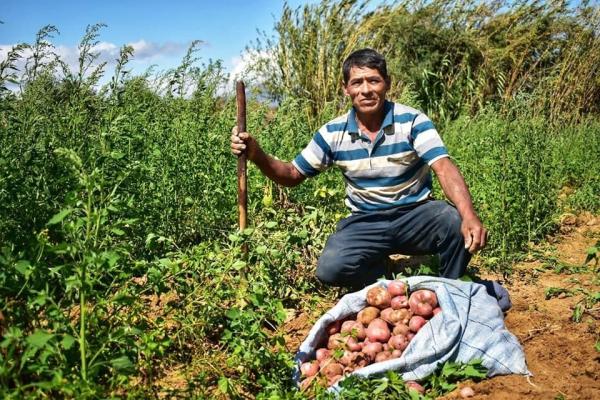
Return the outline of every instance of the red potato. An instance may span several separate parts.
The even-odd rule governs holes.
[[[336,334],[331,335],[328,340],[327,348],[330,350],[334,350],[344,345],[346,343],[345,342],[340,333],[336,333]]]
[[[433,314],[434,316],[442,312],[442,310],[439,306],[433,309]]]
[[[392,297],[390,304],[391,304],[391,308],[395,309],[395,310],[403,308],[409,308],[408,297],[404,295],[401,295],[399,296]]]
[[[398,280],[394,280],[390,282],[389,281],[387,288],[388,291],[392,297],[397,296],[406,295],[407,293],[407,289],[408,289],[407,285],[404,281]]]
[[[469,398],[475,396],[475,391],[470,387],[468,386],[464,386],[466,387],[461,388],[459,393],[460,393],[461,398]]]
[[[340,331],[342,333],[347,333],[351,331],[352,327],[356,321],[352,320],[347,320],[342,323]]]
[[[384,320],[380,319],[374,319],[369,325],[366,331],[367,337],[371,343],[376,341],[384,343],[388,341],[391,334],[387,324]]]
[[[331,386],[337,383],[343,376],[343,372],[342,370],[342,374],[336,375],[337,376],[328,377],[327,382],[328,386]]]
[[[378,308],[371,306],[369,306],[360,311],[357,316],[357,321],[361,323],[365,326],[369,324],[373,319],[378,318],[380,314],[380,310]]]
[[[414,338],[415,334],[416,333],[410,332],[406,334],[407,339],[409,342]]]
[[[411,311],[405,308],[395,310],[391,307],[384,309],[381,313],[380,318],[393,325],[400,323],[408,323],[411,316]]]
[[[337,333],[340,332],[341,327],[342,325],[342,321],[340,320],[338,320],[331,323],[327,326],[326,331],[328,335],[332,335]]]
[[[409,327],[412,332],[416,333],[427,323],[426,319],[418,315],[414,315],[410,320],[409,323]]]
[[[322,374],[328,378],[343,374],[343,365],[339,363],[334,362],[326,365],[322,367],[321,372]]]
[[[390,351],[383,351],[379,353],[378,353],[375,358],[375,362],[380,362],[392,359],[392,352]]]
[[[394,335],[402,335],[406,336],[410,331],[410,329],[407,324],[403,323],[399,323],[394,326],[392,333]]]
[[[301,364],[300,369],[301,375],[304,377],[311,377],[316,375],[319,371],[319,363],[316,361],[308,361],[310,362],[305,362]]]
[[[383,350],[383,348],[382,343],[376,342],[372,342],[367,344],[363,347],[362,352],[372,360],[375,359],[376,355]]]
[[[323,359],[331,357],[331,351],[328,349],[324,348],[320,348],[316,350],[316,360],[318,361],[322,361]]]
[[[391,296],[389,292],[384,288],[380,286],[376,286],[368,290],[367,295],[367,303],[372,306],[382,309],[389,307],[391,300]]]
[[[357,339],[351,336],[345,336],[347,337],[342,337],[342,338],[344,342],[344,347],[351,351],[360,351],[362,347],[361,346],[358,342]]]
[[[393,336],[389,339],[388,344],[392,349],[393,350],[398,350],[403,351],[408,345],[408,339],[403,335],[396,335],[394,336]]]
[[[343,355],[338,359],[339,363],[346,367],[347,367],[352,364],[353,358],[353,354],[352,352],[348,350],[344,350],[344,351]]]
[[[326,366],[330,364],[335,362],[335,360],[331,357],[329,357],[324,359],[320,361],[319,362],[319,368],[322,369]]]
[[[424,387],[415,381],[407,381],[406,384],[409,390],[414,390],[421,394],[424,394],[425,390]]]
[[[402,353],[402,350],[396,349],[395,348],[392,352],[392,358],[397,358],[401,357]]]
[[[341,329],[341,334],[348,334],[353,337],[359,340],[364,340],[366,337],[366,332],[365,328],[361,322],[350,320],[344,322]]]
[[[429,290],[425,289],[421,289],[414,292],[410,295],[409,300],[409,305],[412,312],[417,315],[428,318],[433,315],[433,310],[437,305],[437,298],[434,291]]]
[[[311,385],[314,380],[315,379],[306,378],[300,382],[300,387],[302,391],[304,391],[308,389]]]

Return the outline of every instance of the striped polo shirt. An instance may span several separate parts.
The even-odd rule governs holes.
[[[334,164],[341,169],[346,183],[346,204],[352,212],[364,212],[388,209],[425,200],[430,197],[432,186],[430,165],[440,158],[448,157],[448,153],[438,133],[430,119],[420,111],[404,105],[386,101],[384,105],[384,118],[381,129],[373,142],[359,130],[354,109],[322,126],[307,146],[292,162],[299,172],[308,177],[312,177]]]

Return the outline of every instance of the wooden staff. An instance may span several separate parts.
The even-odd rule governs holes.
[[[238,157],[237,169],[238,187],[238,196],[239,224],[240,230],[244,230],[247,226],[247,158],[246,151],[243,151]],[[245,86],[243,81],[236,81],[236,88],[237,112],[237,125],[238,133],[245,132],[246,130],[246,105]]]

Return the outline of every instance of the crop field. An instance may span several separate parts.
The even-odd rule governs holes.
[[[272,183],[248,163],[248,229],[238,230],[236,159],[230,152],[230,133],[236,119],[235,93],[220,61],[204,61],[199,43],[193,43],[177,68],[132,77],[127,64],[136,57],[131,47],[123,46],[115,70],[107,70],[93,50],[105,27],[92,24],[81,39],[78,71],[53,54],[54,26],[42,27],[34,42],[15,47],[0,64],[0,398],[207,398],[282,399],[335,398],[323,389],[300,391],[292,378],[295,352],[313,324],[347,292],[322,285],[315,276],[316,263],[328,236],[348,213],[343,203],[345,191],[339,171],[329,171],[290,190]],[[272,57],[256,59],[244,76],[248,87],[247,130],[257,137],[265,151],[283,160],[293,160],[320,126],[349,108],[340,88],[340,64],[353,49],[370,46],[385,54],[392,80],[389,98],[425,111],[431,118],[470,188],[475,208],[490,233],[488,246],[471,261],[469,275],[501,279],[512,295],[513,308],[506,316],[506,325],[522,343],[533,377],[513,376],[484,379],[481,364],[447,364],[423,383],[425,395],[407,391],[399,375],[342,381],[343,399],[460,398],[457,389],[469,383],[477,398],[600,399],[600,13],[597,3],[583,1],[575,9],[561,2],[531,1],[506,3],[439,0],[428,2],[396,2],[367,11],[358,0],[326,0],[297,10],[286,6],[272,36],[259,36],[253,44],[257,54],[269,50]],[[436,274],[436,257],[394,261],[397,276]],[[438,185],[434,195],[444,198]]]

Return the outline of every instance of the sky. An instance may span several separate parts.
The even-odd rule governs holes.
[[[33,43],[38,30],[46,25],[54,25],[61,32],[51,40],[60,55],[70,64],[75,65],[77,58],[77,46],[83,35],[88,24],[103,23],[107,25],[100,32],[98,49],[103,53],[102,58],[111,64],[118,55],[120,47],[128,43],[135,48],[134,60],[128,65],[136,73],[141,73],[154,64],[159,71],[178,65],[192,40],[203,41],[198,55],[202,61],[221,59],[227,72],[235,74],[244,66],[243,54],[245,47],[258,37],[257,29],[270,33],[283,8],[284,0],[231,0],[163,1],[147,0],[143,1],[113,0],[96,1],[84,0],[75,1],[57,0],[1,0],[0,13],[0,61],[5,59],[7,51],[14,45],[21,42]],[[308,3],[316,3],[316,0],[287,0],[293,8]]]

